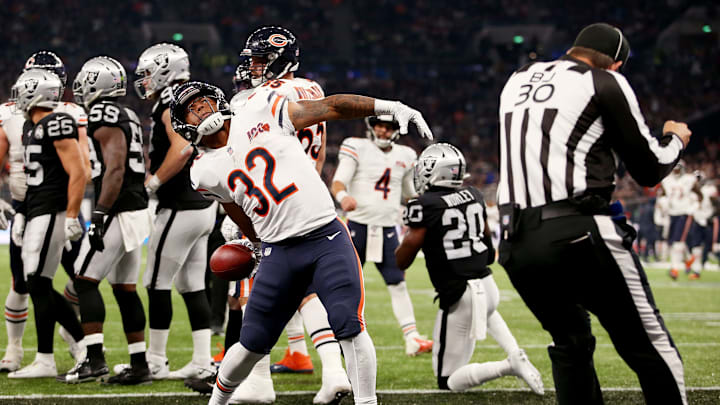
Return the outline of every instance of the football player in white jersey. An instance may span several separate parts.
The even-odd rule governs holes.
[[[704,173],[699,171],[695,173],[700,185],[700,198],[697,202],[697,207],[694,211],[692,222],[688,237],[688,244],[691,250],[691,260],[690,272],[688,276],[690,280],[698,280],[708,258],[708,253],[712,250],[713,240],[713,236],[717,220],[717,209],[719,197],[717,187],[711,179],[706,179]]]
[[[676,280],[679,274],[679,270],[685,266],[684,260],[687,253],[687,237],[692,219],[689,217],[694,213],[693,207],[698,205],[694,204],[690,193],[695,193],[699,196],[699,190],[696,178],[693,174],[685,172],[685,163],[681,161],[666,178],[662,180],[661,185],[669,203],[668,212],[670,219],[668,242],[670,253],[671,268],[669,274],[672,279]]]
[[[300,64],[298,40],[288,29],[275,26],[265,26],[254,31],[249,37],[241,55],[251,57],[250,69],[252,86],[272,89],[278,94],[286,97],[290,101],[324,99],[324,91],[316,81],[294,76]],[[336,363],[341,357],[340,348],[330,330],[325,309],[311,288],[297,311],[287,324],[288,347],[283,358],[271,366],[271,371],[275,373],[313,373],[313,366],[306,345],[303,323],[308,332],[323,364],[327,362]],[[296,133],[308,158],[315,164],[316,169],[321,175],[325,159],[326,139],[326,122],[321,122],[298,130]],[[332,399],[333,395],[327,391],[327,400]]]
[[[372,115],[392,114],[397,117],[402,133],[406,133],[409,122],[416,124],[421,135],[431,138],[431,133],[420,113],[400,103],[353,95],[334,95],[321,100],[292,102],[272,91],[255,91],[241,109],[237,110],[231,122],[218,110],[215,101],[201,93],[198,85],[190,84],[177,89],[174,97],[173,120],[176,131],[189,133],[190,139],[210,135],[227,139],[235,168],[226,179],[221,173],[210,179],[198,179],[202,184],[217,185],[205,189],[210,192],[221,184],[227,183],[231,189],[233,200],[241,210],[231,208],[228,212],[250,239],[262,240],[262,257],[246,309],[239,343],[229,348],[221,365],[210,404],[226,404],[234,389],[246,378],[254,364],[268,353],[312,284],[329,310],[328,317],[335,335],[343,348],[356,403],[377,404],[375,393],[376,360],[373,343],[365,330],[362,270],[347,229],[337,218],[332,198],[311,162],[304,158],[304,150],[295,135],[296,128],[303,128],[322,121],[359,118]]]
[[[19,368],[23,356],[22,340],[28,313],[28,296],[26,283],[23,276],[23,265],[21,257],[21,247],[25,226],[25,197],[27,186],[23,163],[24,148],[22,138],[22,132],[25,121],[22,111],[16,110],[14,101],[0,105],[0,157],[4,157],[8,154],[10,169],[9,183],[13,207],[18,211],[14,213],[11,229],[10,252],[10,265],[13,278],[13,283],[5,303],[6,330],[8,335],[8,345],[4,357],[0,362],[0,371],[13,371]],[[71,115],[78,126],[78,140],[85,163],[88,180],[90,173],[89,153],[87,135],[87,116],[83,108],[71,102],[60,102],[54,111]],[[22,72],[32,69],[39,69],[53,72],[60,78],[64,92],[67,76],[64,65],[57,55],[49,51],[38,51],[29,57]],[[70,278],[65,286],[64,296],[72,305],[74,312],[79,313],[77,295],[73,286],[74,270],[73,264],[79,252],[80,242],[71,242],[71,250],[63,250],[61,264]],[[80,354],[81,348],[73,338],[64,328],[59,327],[60,336],[71,346],[71,352]],[[12,209],[4,206],[0,208],[0,223]]]
[[[416,195],[413,185],[413,164],[418,156],[411,147],[397,144],[399,125],[389,114],[375,117],[366,118],[367,138],[346,138],[341,145],[338,158],[339,162],[332,183],[331,190],[341,207],[347,214],[347,224],[362,263],[370,261],[376,264],[389,290],[393,311],[404,336],[406,354],[412,356],[432,351],[432,341],[422,338],[418,333],[412,304],[407,288],[404,271],[397,267],[394,252],[399,243],[397,228],[401,205]]]

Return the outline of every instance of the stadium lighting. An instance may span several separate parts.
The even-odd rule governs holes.
[[[520,44],[524,42],[524,37],[520,35],[515,35],[513,38],[513,42],[516,44]]]
[[[711,26],[706,24],[702,27],[702,31],[705,33],[710,33],[712,30]]]
[[[172,39],[177,42],[182,40],[184,36],[183,35],[182,33],[175,33],[172,35]]]

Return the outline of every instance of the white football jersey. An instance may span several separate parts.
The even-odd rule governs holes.
[[[19,201],[24,201],[27,188],[23,157],[24,155],[24,148],[22,138],[23,127],[25,119],[22,111],[16,109],[13,102],[8,102],[0,105],[0,124],[5,132],[9,143],[9,157],[8,161],[10,166],[9,186],[12,199]],[[54,111],[67,113],[74,118],[78,126],[87,126],[87,115],[82,107],[70,102],[60,102]]]
[[[233,194],[229,187],[228,180],[230,174],[234,169],[234,162],[232,156],[232,149],[228,146],[220,148],[204,150],[197,155],[190,169],[190,179],[192,187],[199,192],[207,199],[213,200],[222,203],[230,203],[234,201]]]
[[[692,190],[697,180],[695,176],[691,174],[686,174],[676,175],[672,173],[664,179],[661,183],[669,199],[668,214],[671,216],[692,215],[692,198],[691,196]]]
[[[669,198],[664,195],[660,196],[656,199],[654,214],[654,221],[655,225],[659,226],[663,226],[667,227],[669,224],[669,216],[668,212],[669,208]]]
[[[281,79],[269,81],[258,87],[261,89],[271,89],[277,92],[277,94],[287,97],[290,101],[297,102],[303,100],[313,100],[322,99],[325,97],[323,89],[316,81],[297,77],[293,79]],[[311,159],[315,163],[318,159],[322,144],[322,138],[326,131],[326,122],[322,122],[297,131],[297,136],[300,141],[305,152]]]
[[[231,99],[229,103],[231,111],[234,111],[242,106],[246,102],[248,98],[254,91],[254,89],[244,89],[235,94]]]
[[[357,208],[347,213],[347,218],[355,222],[368,225],[393,226],[397,224],[397,214],[404,200],[416,196],[413,181],[413,165],[417,157],[416,151],[407,146],[394,144],[389,152],[384,152],[369,139],[365,138],[346,138],[341,145],[338,156],[339,162],[334,181],[339,181],[345,184],[347,191],[357,202]]]
[[[707,184],[702,186],[700,190],[702,197],[702,201],[700,201],[699,206],[694,215],[694,218],[697,223],[702,226],[707,226],[709,219],[713,216],[714,210],[712,203],[711,198],[718,198],[718,190],[716,186],[712,184]]]
[[[234,168],[227,180],[234,200],[251,219],[259,238],[264,242],[272,243],[303,235],[329,223],[336,218],[334,203],[326,186],[315,169],[314,163],[305,157],[305,152],[296,135],[288,114],[288,99],[271,90],[259,89],[250,95],[246,103],[234,113],[230,126],[229,144],[234,161]]]

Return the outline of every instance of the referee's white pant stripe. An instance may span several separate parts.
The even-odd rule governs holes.
[[[622,238],[617,232],[613,220],[608,216],[595,216],[594,219],[605,244],[621,270],[627,286],[649,339],[655,349],[668,366],[678,386],[684,404],[687,404],[684,381],[683,365],[677,350],[670,343],[669,335],[660,323],[642,285],[638,269],[630,252],[622,246]]]

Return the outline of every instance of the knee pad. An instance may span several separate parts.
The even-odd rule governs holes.
[[[103,323],[105,319],[105,309],[103,300],[98,288],[98,283],[85,279],[77,278],[74,282],[75,289],[77,293],[80,305],[81,323]]]
[[[136,291],[125,291],[117,289],[113,289],[113,293],[119,306],[125,333],[144,331],[146,320],[144,311],[139,297]]]
[[[596,338],[592,335],[572,335],[563,341],[556,341],[554,346],[548,346],[548,352],[551,359],[555,364],[567,365],[582,362],[587,362],[592,361],[596,343]]]
[[[210,324],[211,312],[210,313],[209,303],[204,290],[192,292],[181,294],[185,302],[188,312],[189,319],[192,331],[209,328]]]
[[[163,290],[147,289],[149,305],[149,325],[151,329],[169,329],[172,317],[172,313],[171,290]]]

